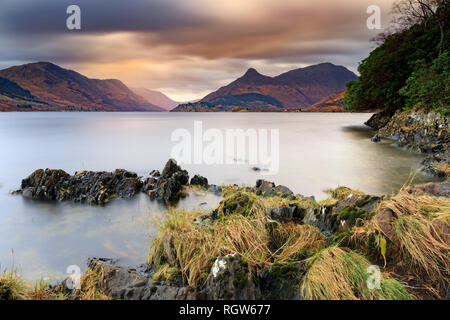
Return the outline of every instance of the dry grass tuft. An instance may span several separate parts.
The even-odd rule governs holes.
[[[100,278],[100,274],[98,272],[91,269],[88,269],[86,273],[81,277],[81,290],[75,291],[74,298],[80,300],[109,300],[111,299],[101,291],[98,286]]]
[[[365,224],[363,228],[365,232],[361,234],[356,231],[353,236],[360,246],[368,245],[369,238],[376,239],[379,248],[382,237],[392,238],[386,244],[386,255],[389,267],[403,265],[419,279],[424,282],[425,286],[439,288],[445,291],[450,281],[450,265],[449,261],[450,239],[450,199],[446,198],[415,194],[402,189],[399,193],[386,200],[382,201],[376,213],[381,213],[387,209],[394,214],[390,225],[392,229],[391,234],[386,234],[386,225],[379,222],[376,216]],[[437,290],[430,290],[432,294]]]
[[[219,217],[210,227],[199,227],[192,222],[204,213],[200,211],[191,212],[180,210],[170,209],[165,220],[159,227],[159,234],[152,242],[148,261],[150,266],[155,266],[159,276],[165,273],[161,268],[175,268],[181,271],[184,284],[200,286],[204,283],[216,258],[229,254],[239,253],[250,268],[257,271],[275,262],[281,264],[298,260],[304,252],[315,252],[324,242],[324,236],[316,229],[310,226],[306,226],[290,224],[282,224],[274,230],[268,220],[267,215],[268,208],[289,204],[287,200],[276,197],[266,198],[261,198],[251,195],[251,206],[239,207],[236,214],[220,215],[224,209],[219,206]],[[275,250],[273,250],[273,232],[277,233],[277,242]],[[240,196],[248,194],[239,189],[237,194]],[[236,196],[236,194],[230,194],[225,200]]]
[[[8,272],[4,272],[0,274],[0,300],[28,300],[29,298],[28,291],[28,287],[24,280],[14,271],[10,271]]]
[[[411,299],[413,298],[403,287],[399,282],[394,279],[380,279],[380,288],[371,290],[367,282],[369,278],[368,268],[371,264],[366,258],[352,251],[340,248],[336,246],[332,246],[322,250],[306,261],[309,268],[302,285],[301,289],[305,299],[314,300],[381,300],[379,299],[396,300]]]
[[[311,253],[315,252],[322,248],[326,243],[326,238],[316,227],[309,225],[300,225],[292,223],[280,225],[272,231],[271,235],[272,243],[276,248],[276,256],[278,260],[285,261],[303,259]]]
[[[340,186],[335,189],[328,189],[324,191],[331,196],[334,199],[342,200],[353,194],[354,195],[360,195],[364,196],[366,194],[362,192],[361,191],[348,188],[343,186]]]

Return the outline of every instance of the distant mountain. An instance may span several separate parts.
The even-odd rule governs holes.
[[[255,93],[246,93],[237,95],[221,96],[216,98],[212,98],[209,102],[203,102],[189,103],[180,105],[171,111],[178,112],[199,112],[222,111],[235,111],[239,109],[262,110],[279,110],[283,108],[283,106],[280,101],[272,97]]]
[[[310,107],[303,110],[301,111],[308,112],[346,112],[343,108],[344,104],[344,100],[345,90],[336,93],[316,104]]]
[[[172,110],[180,104],[180,102],[177,102],[171,99],[167,96],[161,92],[153,90],[151,90],[143,88],[131,88],[134,92],[147,100],[147,102],[160,107],[168,111]]]
[[[65,69],[48,62],[40,62],[11,67],[0,71],[0,77],[13,82],[23,89],[28,91],[35,99],[46,104],[45,110],[74,110],[97,111],[164,111],[163,109],[149,103],[142,97],[133,92],[119,80],[112,79],[106,80],[90,79],[74,71]],[[39,110],[39,105],[32,105],[32,110]],[[8,106],[14,110],[14,100]],[[5,101],[1,103],[4,105]]]
[[[264,76],[254,69],[250,69],[241,77],[231,83],[204,97],[197,103],[204,106],[208,103],[212,104],[212,107],[217,109],[219,101],[228,101],[230,97],[251,93],[273,98],[280,103],[282,108],[287,109],[305,109],[337,92],[345,89],[345,84],[358,78],[354,73],[344,67],[329,63],[320,64],[294,70],[287,72],[275,77]],[[255,109],[269,109],[275,107],[266,104],[267,99],[263,99],[260,104],[256,100],[252,103],[250,108]],[[243,105],[235,105],[235,107],[247,107]],[[181,105],[178,110],[184,108]],[[276,106],[276,110],[281,106]]]

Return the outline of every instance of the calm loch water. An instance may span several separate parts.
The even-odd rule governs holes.
[[[102,208],[85,205],[39,203],[27,201],[21,197],[10,195],[10,191],[19,188],[21,180],[38,168],[58,168],[72,174],[79,170],[111,170],[123,168],[144,176],[154,169],[161,169],[170,156],[172,147],[171,134],[175,129],[184,128],[192,132],[195,121],[202,121],[204,129],[278,129],[280,136],[280,170],[275,176],[262,177],[260,172],[253,171],[250,165],[182,165],[191,175],[200,174],[207,177],[213,184],[254,184],[257,179],[264,178],[289,187],[295,192],[321,199],[325,198],[324,189],[344,185],[373,194],[391,193],[401,187],[415,170],[423,157],[394,147],[388,141],[378,144],[370,142],[373,131],[361,124],[369,118],[369,114],[334,114],[300,113],[278,114],[232,113],[0,113],[0,269],[14,267],[29,279],[63,277],[69,265],[78,265],[83,269],[88,256],[118,258],[122,264],[137,265],[145,261],[150,240],[155,234],[154,222],[164,214],[164,208],[142,195],[132,200],[117,200]],[[206,194],[195,194],[179,203],[180,207],[210,209],[217,205],[221,198]],[[417,175],[416,182],[427,181],[427,178]]]

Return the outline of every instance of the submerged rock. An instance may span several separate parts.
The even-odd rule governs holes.
[[[259,288],[254,284],[253,276],[249,271],[248,265],[244,262],[242,260],[239,254],[235,254],[217,258],[211,270],[209,277],[200,293],[200,298],[207,300],[254,300],[260,298]]]
[[[118,169],[113,172],[95,172],[89,171],[77,172],[72,176],[62,170],[40,169],[34,172],[28,177],[22,181],[21,187],[23,196],[34,200],[47,200],[83,202],[102,205],[107,203],[114,198],[133,198],[140,190],[141,186],[141,182],[136,174],[122,169]]]

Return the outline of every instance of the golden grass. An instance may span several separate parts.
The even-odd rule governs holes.
[[[380,279],[380,288],[371,290],[367,282],[369,278],[368,268],[371,264],[366,258],[352,251],[340,248],[336,246],[332,246],[320,251],[306,261],[308,268],[309,268],[301,287],[304,298],[308,300],[374,300],[385,299],[392,300],[413,298],[403,287],[399,282],[394,279]]]
[[[16,272],[12,270],[8,272],[4,272],[0,274],[0,300],[27,300],[30,298],[28,292],[29,288],[26,283]]]
[[[450,177],[450,164],[448,163],[432,163],[431,165],[443,172],[448,177]]]
[[[74,298],[80,300],[110,300],[110,298],[103,293],[98,287],[100,278],[101,275],[98,272],[91,269],[88,269],[86,273],[82,275],[81,280],[81,289],[75,291]]]
[[[350,194],[357,195],[364,195],[366,194],[358,190],[348,188],[343,186],[340,186],[334,189],[328,189],[324,191],[324,192],[328,194],[334,199],[342,200],[347,198]]]
[[[292,223],[285,224],[281,224],[271,232],[272,243],[275,242],[276,252],[276,259],[283,261],[288,261],[290,258],[295,260],[303,257],[311,252],[316,252],[324,246],[326,242],[326,238],[316,227],[309,225],[300,225]]]
[[[170,265],[168,264],[164,264],[155,272],[152,278],[156,281],[165,280],[169,280],[167,281],[173,280],[180,274],[180,270],[178,268],[174,267],[170,267]]]
[[[193,220],[205,213],[198,211],[190,212],[182,210],[170,209],[166,218],[159,227],[159,234],[152,242],[148,262],[158,269],[171,267],[181,270],[183,281],[186,285],[201,285],[205,281],[216,258],[225,255],[239,253],[252,270],[259,270],[266,266],[275,263],[288,263],[297,259],[306,251],[316,251],[324,242],[324,237],[315,227],[290,224],[280,224],[276,231],[268,227],[267,209],[288,204],[288,200],[277,197],[261,198],[250,195],[252,203],[245,215],[239,214],[220,215],[223,210],[223,202],[219,208],[219,219],[209,227],[199,227],[193,224]],[[278,240],[274,251],[273,246],[273,232],[277,232]],[[249,194],[239,189],[238,195]],[[229,194],[226,200],[237,194]],[[159,275],[165,274],[162,270]]]
[[[393,231],[392,241],[388,241],[386,247],[386,255],[388,259],[387,267],[404,266],[426,285],[430,287],[440,287],[445,289],[450,281],[450,265],[449,261],[450,243],[450,199],[442,197],[437,197],[426,195],[420,195],[409,192],[403,188],[399,193],[381,202],[376,213],[380,213],[388,208],[393,214],[393,220],[390,225]],[[380,248],[380,238],[389,236],[383,233],[383,228],[375,216],[363,226],[363,234],[354,228],[353,237],[360,247],[367,246],[371,237],[375,239]]]

